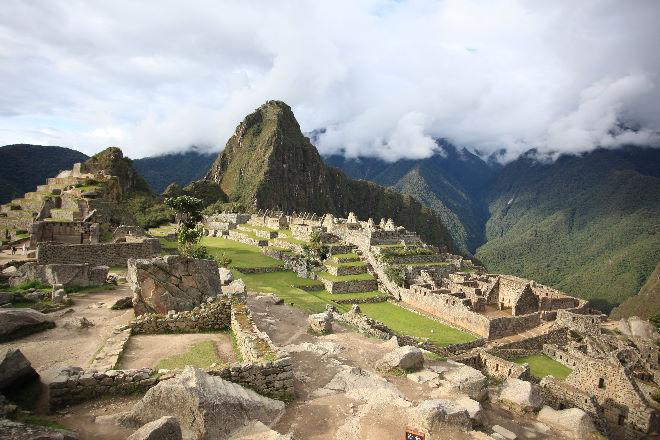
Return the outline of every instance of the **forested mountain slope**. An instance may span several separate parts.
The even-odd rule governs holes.
[[[155,192],[161,194],[171,183],[175,183],[181,187],[185,187],[192,182],[203,178],[213,163],[217,155],[213,154],[205,154],[199,153],[196,149],[192,149],[183,153],[170,154],[159,156],[142,158],[133,160],[133,166],[148,183]]]

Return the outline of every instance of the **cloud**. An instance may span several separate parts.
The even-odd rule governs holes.
[[[325,128],[317,143],[321,152],[376,156],[389,160],[426,157],[437,150],[433,138],[442,137],[487,155],[505,148],[504,161],[534,147],[543,155],[588,151],[600,146],[613,147],[626,143],[657,145],[660,128],[659,88],[660,56],[655,46],[660,39],[657,23],[660,5],[656,0],[625,2],[606,0],[531,2],[523,0],[408,0],[243,2],[194,0],[185,4],[171,0],[155,2],[72,2],[64,0],[7,0],[0,21],[0,144],[26,142],[69,146],[91,154],[109,145],[119,145],[131,158],[183,150],[195,145],[210,151],[220,151],[243,117],[268,99],[281,99],[291,105],[304,131]]]

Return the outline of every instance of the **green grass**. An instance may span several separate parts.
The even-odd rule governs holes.
[[[317,275],[324,279],[332,281],[342,281],[365,280],[370,280],[375,278],[368,273],[360,274],[356,275],[336,276],[330,274],[326,272],[317,272]]]
[[[124,266],[113,266],[109,268],[109,273],[118,274],[126,271],[128,267]]]
[[[402,263],[401,266],[445,266],[451,264],[447,262],[426,262],[424,263]]]
[[[338,258],[349,259],[347,258],[359,259],[359,257],[357,254],[353,253],[349,253],[345,254],[335,254],[330,257]]]
[[[385,303],[361,304],[359,306],[363,313],[372,318],[382,322],[391,329],[397,332],[410,336],[414,336],[428,338],[434,345],[442,347],[453,344],[467,342],[477,339],[474,336],[407,310],[390,303],[385,301]],[[434,330],[433,334],[430,330]]]
[[[71,430],[57,421],[42,418],[29,414],[20,416],[18,418],[19,422],[31,425],[48,427],[56,429],[65,430]]]
[[[282,261],[268,257],[262,254],[259,247],[238,242],[232,240],[219,237],[203,237],[201,241],[202,245],[206,246],[209,253],[214,256],[219,256],[224,253],[225,256],[232,259],[230,266],[245,267],[276,267],[284,265]]]
[[[175,355],[160,360],[154,368],[157,370],[162,369],[181,369],[188,365],[194,366],[198,368],[207,369],[214,363],[221,365],[226,363],[217,355],[214,342],[210,340],[191,344],[188,352],[183,354]]]
[[[340,299],[362,299],[371,298],[379,295],[383,296],[382,292],[376,291],[355,293],[339,294],[331,294],[325,290],[308,292],[291,286],[296,285],[322,285],[319,281],[308,279],[298,278],[293,271],[285,271],[262,274],[242,274],[237,271],[233,271],[236,277],[241,277],[245,283],[249,291],[264,292],[269,292],[274,293],[280,297],[287,303],[294,303],[294,306],[313,313],[318,313],[324,311],[326,304],[334,304],[331,300]],[[345,312],[351,309],[351,304],[340,304],[336,305],[341,312]]]
[[[117,288],[117,285],[108,284],[104,284],[99,286],[87,286],[89,287],[73,286],[65,287],[64,289],[67,294],[79,294],[94,293],[104,291],[113,290]]]
[[[545,355],[539,354],[541,355],[533,355],[513,360],[518,364],[529,363],[531,373],[540,378],[551,375],[558,380],[564,380],[572,371],[571,369]]]
[[[163,249],[175,249],[179,246],[177,241],[171,242],[167,240],[164,237],[161,236],[157,237],[160,242]]]

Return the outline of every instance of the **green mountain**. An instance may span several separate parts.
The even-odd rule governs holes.
[[[255,208],[271,208],[286,211],[306,211],[320,214],[329,213],[344,217],[351,211],[359,218],[365,220],[370,217],[377,221],[381,218],[392,218],[395,223],[417,232],[427,241],[450,251],[458,251],[449,232],[432,210],[411,197],[366,181],[352,180],[337,168],[326,166],[317,150],[303,134],[289,106],[279,101],[269,101],[247,117],[241,122],[205,177],[209,181],[217,183],[232,202]]]
[[[149,157],[133,160],[133,166],[145,179],[156,193],[163,193],[168,186],[172,183],[176,183],[179,187],[184,187],[193,182],[203,178],[211,166],[216,156],[215,154],[201,154],[194,148],[184,153],[170,154],[154,157]]]
[[[660,313],[660,262],[656,267],[640,290],[638,294],[628,299],[618,306],[613,309],[610,315],[613,319],[618,319],[623,317],[638,316],[642,318],[649,318],[653,315]]]
[[[488,195],[490,217],[486,225],[486,243],[477,250],[476,256],[491,270],[532,278],[576,296],[591,300],[594,306],[606,312],[638,292],[660,259],[660,178],[646,173],[638,156],[650,153],[636,149],[628,149],[620,152],[601,150],[579,156],[562,156],[550,164],[541,164],[529,157],[522,157],[504,167],[497,173]],[[659,165],[657,152],[651,151]]]
[[[389,163],[376,158],[365,158],[347,159],[340,155],[325,156],[326,164],[341,167],[351,178],[368,180],[394,189],[400,193],[410,195],[435,211],[442,221],[446,225],[460,250],[466,253],[473,253],[484,242],[485,232],[484,226],[488,218],[488,212],[482,199],[498,166],[489,165],[477,156],[464,149],[460,150],[444,140],[437,140],[438,151],[429,158],[417,160],[400,160]]]
[[[74,163],[83,162],[89,158],[84,154],[72,149],[54,146],[45,146],[22,144],[16,144],[0,147],[0,204],[8,203],[14,198],[22,197],[27,192],[34,191],[37,186],[43,184],[46,178],[54,177],[62,170],[71,169]]]

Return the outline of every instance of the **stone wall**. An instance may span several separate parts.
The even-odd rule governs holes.
[[[563,345],[568,342],[568,333],[566,328],[562,326],[553,326],[543,333],[539,335],[516,341],[501,343],[497,345],[497,349],[508,350],[514,349],[529,350],[534,350],[538,352],[542,351],[544,344],[556,344]]]
[[[43,284],[61,284],[65,287],[74,286],[81,286],[81,287],[101,285],[105,283],[109,269],[108,266],[94,266],[90,264],[48,264],[44,265],[33,262],[29,262],[18,267],[16,272],[12,275],[9,281],[10,286],[17,286],[32,281],[37,281]]]
[[[107,394],[126,394],[143,393],[156,384],[159,379],[150,368],[127,370],[113,370],[99,371],[91,369],[87,370],[77,367],[67,367],[61,371],[57,377],[49,384],[49,395],[51,412],[65,406],[84,401]]]
[[[573,353],[560,349],[557,345],[553,344],[544,344],[542,350],[543,354],[568,367],[572,369],[576,367],[578,363],[582,362],[585,358],[583,354],[573,352]]]
[[[235,230],[230,230],[228,236],[231,239],[238,242],[246,244],[260,247],[268,245],[268,239],[255,239]]]
[[[494,318],[490,320],[489,339],[495,339],[520,333],[529,330],[538,326],[541,324],[540,314],[539,312],[520,316],[507,316]]]
[[[603,315],[583,314],[573,313],[567,310],[558,310],[556,319],[558,323],[566,326],[570,329],[585,335],[597,336],[601,334],[601,322],[607,316]]]
[[[482,349],[477,349],[468,353],[453,357],[452,360],[459,362],[480,370],[485,374],[490,377],[498,380],[503,381],[510,377],[528,381],[531,377],[530,369],[528,365],[523,365],[510,361],[489,353]]]
[[[378,283],[376,279],[357,280],[339,281],[335,281],[319,278],[324,285],[327,291],[332,294],[363,292],[378,290]]]
[[[147,313],[139,316],[131,322],[132,334],[181,333],[191,333],[212,331],[230,328],[231,318],[231,303],[229,299],[224,298],[220,298],[210,303],[203,303],[197,310],[186,311],[164,314]]]
[[[243,358],[247,362],[260,362],[266,359],[271,360],[277,358],[279,354],[277,349],[271,341],[267,334],[260,331],[253,322],[249,309],[243,304],[234,304],[231,313],[231,328],[234,333],[239,350]]]
[[[85,244],[73,245],[54,244],[42,243],[37,246],[37,262],[40,264],[48,264],[87,263],[95,265],[118,266],[126,266],[128,258],[151,258],[160,255],[161,251],[161,245],[159,240],[154,238],[148,238],[141,242],[120,243]]]
[[[355,265],[343,266],[330,264],[326,263],[325,267],[328,273],[332,275],[337,276],[358,275],[367,272],[366,266],[362,264],[363,265]]]
[[[98,244],[100,235],[100,228],[98,223],[82,222],[83,221],[73,222],[38,221],[31,224],[30,229],[30,249],[36,249],[38,244],[42,242],[51,242],[71,244]]]
[[[146,232],[139,226],[119,225],[115,230],[112,235],[112,242],[116,242],[127,241],[125,237],[133,237],[131,238],[144,237]],[[135,241],[134,239],[129,241]]]

